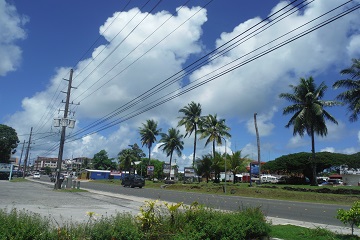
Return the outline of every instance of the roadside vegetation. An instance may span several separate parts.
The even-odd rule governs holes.
[[[351,205],[356,201],[360,201],[360,188],[357,186],[321,186],[299,185],[275,184],[270,184],[254,185],[253,187],[249,187],[249,183],[238,183],[234,184],[229,181],[226,185],[226,195],[249,197],[272,199],[293,201],[322,203],[344,205]],[[221,195],[225,194],[225,183],[201,182],[187,183],[179,182],[172,184],[165,184],[161,181],[156,182],[147,180],[145,186],[147,188],[157,188],[167,190],[171,190],[191,192],[211,194],[217,194]],[[96,180],[91,182],[102,184],[101,183],[117,185],[120,187],[121,181],[117,179],[112,179],[110,180]]]
[[[0,210],[0,224],[1,239],[102,239],[196,239],[261,239],[270,235],[270,224],[266,222],[265,218],[259,208],[249,208],[234,212],[221,212],[206,208],[195,203],[190,206],[185,206],[181,203],[175,204],[171,204],[155,201],[150,201],[140,208],[140,215],[134,216],[127,213],[119,213],[115,216],[105,217],[103,216],[99,217],[93,212],[88,213],[89,218],[87,222],[78,224],[68,223],[61,225],[52,222],[50,218],[43,218],[39,215],[26,211],[20,211],[14,208],[8,212],[7,210]]]
[[[181,203],[172,204],[158,201],[147,201],[140,209],[140,213],[135,216],[125,212],[110,216],[99,216],[94,212],[88,212],[88,221],[80,223],[66,222],[62,224],[53,221],[51,217],[42,217],[29,211],[13,209],[0,209],[0,230],[1,234],[0,239],[47,239],[70,239],[74,240],[81,239],[126,239],[130,240],[135,239],[143,240],[150,239],[155,240],[170,239],[240,239],[266,239],[270,237],[291,240],[305,239],[312,240],[359,240],[360,236],[336,234],[325,228],[310,229],[291,225],[278,225],[274,226],[267,222],[260,208],[247,208],[234,212],[223,212],[203,207],[195,202],[190,206],[186,206]]]

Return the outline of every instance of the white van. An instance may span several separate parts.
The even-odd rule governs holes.
[[[269,175],[265,175],[261,176],[261,182],[264,183],[277,183],[278,181],[277,177]]]

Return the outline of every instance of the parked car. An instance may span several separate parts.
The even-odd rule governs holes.
[[[144,178],[138,175],[127,175],[122,179],[122,183],[121,183],[124,187],[129,186],[132,188],[136,187],[143,188],[141,187],[145,186],[145,182]]]
[[[264,175],[262,176],[261,177],[261,182],[264,183],[277,183],[278,181],[278,179],[274,176],[268,175]]]
[[[40,179],[40,173],[34,173],[33,175],[33,179]]]
[[[321,186],[328,185],[344,185],[342,180],[340,179],[328,179],[327,181],[322,183]]]

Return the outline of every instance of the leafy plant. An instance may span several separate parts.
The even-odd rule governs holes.
[[[345,224],[350,224],[352,230],[352,234],[353,236],[355,226],[360,227],[360,201],[356,201],[352,207],[348,210],[340,209],[337,211],[337,216],[335,217]]]

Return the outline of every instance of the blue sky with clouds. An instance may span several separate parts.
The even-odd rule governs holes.
[[[73,1],[67,0],[55,2],[40,0],[35,2],[0,0],[0,78],[2,89],[0,97],[1,104],[0,115],[1,123],[15,128],[22,143],[29,138],[30,127],[34,129],[31,159],[41,156],[58,157],[59,129],[52,126],[54,118],[61,117],[66,88],[70,68],[74,69],[73,87],[70,100],[81,105],[71,105],[72,116],[76,121],[76,128],[67,130],[64,158],[84,156],[91,157],[104,148],[111,158],[130,144],[140,143],[138,129],[146,119],[155,119],[164,132],[170,127],[176,127],[179,115],[178,110],[192,101],[202,104],[203,115],[214,114],[225,119],[232,136],[226,143],[227,152],[239,150],[257,160],[256,140],[253,116],[257,112],[261,146],[261,159],[266,162],[282,155],[304,151],[310,152],[311,144],[309,136],[300,137],[292,135],[292,129],[284,128],[291,116],[282,116],[282,109],[289,103],[278,98],[279,93],[290,91],[289,84],[296,84],[299,78],[313,76],[318,85],[324,80],[328,87],[324,100],[333,100],[341,90],[332,90],[332,83],[344,77],[339,74],[340,70],[351,65],[351,58],[360,58],[360,14],[357,10],[263,56],[257,57],[279,44],[356,5],[359,1],[350,2],[335,0],[296,1],[291,6],[285,7],[290,1],[217,1],[114,1]],[[345,107],[335,107],[326,109],[339,121],[338,125],[328,123],[328,137],[316,137],[316,150],[351,154],[359,151],[359,122],[349,123]],[[184,155],[175,159],[180,167],[191,165],[193,136],[185,139]],[[172,81],[169,85],[143,98],[134,105],[130,101],[162,84]],[[210,146],[204,148],[204,141],[200,141],[197,150],[198,156],[211,152]],[[164,161],[169,159],[154,145],[152,156]],[[205,61],[199,66],[187,67],[199,58]],[[162,99],[172,98],[176,94],[180,95],[154,108]],[[337,7],[343,5],[321,18],[316,19],[321,15]],[[15,156],[20,157],[21,143]],[[224,145],[217,150],[225,151]],[[222,50],[232,44],[228,51]],[[112,118],[104,119],[114,113]]]

